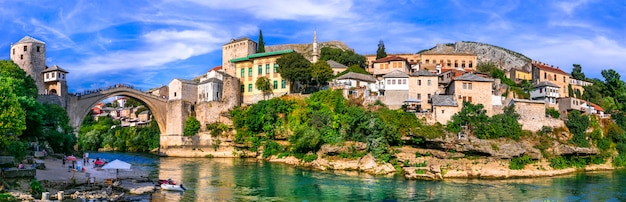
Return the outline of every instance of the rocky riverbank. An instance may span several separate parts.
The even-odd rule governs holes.
[[[473,137],[469,137],[462,139],[455,137],[449,136],[425,140],[429,148],[417,148],[406,146],[396,149],[397,153],[393,156],[398,160],[396,164],[378,162],[371,153],[367,153],[367,144],[359,142],[347,142],[342,145],[323,145],[316,154],[318,158],[309,162],[305,162],[292,156],[278,158],[276,155],[263,160],[319,170],[356,171],[376,175],[392,175],[400,172],[408,179],[437,180],[467,178],[488,179],[501,179],[547,177],[569,174],[580,171],[614,170],[610,160],[603,164],[587,166],[583,169],[577,168],[553,169],[548,161],[542,156],[542,152],[534,146],[538,143],[532,139],[515,140],[507,139],[484,140]],[[161,153],[167,156],[190,157],[217,157],[238,158],[242,157],[263,159],[255,152],[244,152],[245,148],[238,147],[230,142],[223,141],[219,148],[196,148],[192,150],[184,148],[171,148]],[[599,154],[598,148],[581,148],[555,141],[544,151],[556,156],[586,156]],[[513,170],[509,169],[510,158],[526,155],[537,161],[521,170]],[[287,145],[286,141],[279,141],[280,144]]]
[[[123,201],[143,199],[149,199],[151,193],[155,191],[155,183],[151,180],[147,178],[148,173],[140,170],[124,171],[119,171],[119,180],[112,180],[116,178],[116,173],[100,169],[97,169],[90,165],[85,166],[85,170],[80,172],[68,168],[69,164],[63,165],[61,159],[49,157],[43,160],[47,168],[43,169],[37,169],[35,179],[40,182],[43,193],[36,193],[33,197],[33,190],[31,190],[31,179],[24,178],[4,179],[2,189],[12,195],[18,200],[32,201],[41,199],[43,195],[47,195],[49,200],[58,200],[59,196],[65,199],[75,199],[98,200],[114,201],[118,200]]]

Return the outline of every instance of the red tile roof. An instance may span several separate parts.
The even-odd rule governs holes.
[[[402,57],[394,56],[389,56],[373,61],[373,63],[379,63],[393,61],[407,61],[407,59]]]
[[[599,106],[595,104],[590,102],[591,106],[594,107],[595,110],[598,111],[603,111],[603,109]]]
[[[566,72],[565,72],[557,67],[557,68],[552,67],[554,66],[548,66],[547,64],[543,63],[533,63],[533,66],[545,71],[548,71],[557,73],[561,74],[570,75]]]
[[[223,69],[222,68],[222,66],[215,66],[217,67],[213,67],[213,68],[209,70],[210,71],[208,72],[213,71],[215,70],[215,71]]]

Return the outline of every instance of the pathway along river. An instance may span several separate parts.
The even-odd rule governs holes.
[[[157,192],[152,195],[152,201],[422,201],[426,200],[465,201],[626,201],[626,170],[574,174],[560,177],[506,180],[469,180],[461,179],[439,182],[407,180],[400,176],[388,177],[367,175],[356,172],[334,171],[316,171],[298,168],[288,165],[252,159],[224,158],[182,158],[168,157],[160,158],[146,154],[128,153],[92,153],[89,157],[98,157],[112,160],[117,158],[133,164],[133,169],[144,169],[150,171],[151,179],[170,178],[182,182],[188,189],[185,193],[167,192]]]

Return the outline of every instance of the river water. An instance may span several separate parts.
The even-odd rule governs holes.
[[[116,158],[133,164],[133,169],[144,169],[149,171],[152,179],[172,179],[183,183],[189,189],[183,193],[160,191],[152,194],[152,201],[426,201],[430,200],[439,201],[626,201],[626,171],[623,170],[573,174],[559,177],[527,179],[503,180],[448,180],[441,182],[407,180],[400,176],[386,177],[369,175],[356,172],[334,171],[314,171],[277,163],[271,163],[254,159],[208,158],[179,158],[171,157],[161,158],[145,154],[127,153],[94,153],[90,155],[112,160]]]

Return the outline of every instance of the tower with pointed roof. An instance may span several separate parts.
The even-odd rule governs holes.
[[[317,40],[316,31],[314,31],[314,39],[313,44],[312,59],[312,63],[316,63],[318,61],[319,55],[319,50]]]
[[[45,89],[43,79],[41,75],[42,71],[46,68],[45,59],[46,61],[46,50],[45,43],[30,36],[26,36],[17,42],[11,45],[11,52],[10,56],[11,60],[15,63],[25,71],[27,75],[31,76],[35,81],[39,94],[45,94]]]

